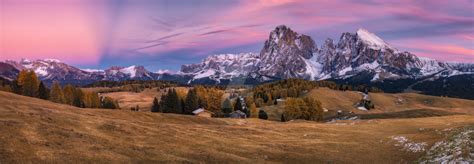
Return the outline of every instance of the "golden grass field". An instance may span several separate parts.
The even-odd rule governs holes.
[[[138,93],[134,92],[124,92],[126,91],[118,92],[114,92],[106,93],[102,94],[102,95],[110,97],[118,101],[119,105],[122,110],[130,110],[132,106],[133,107],[139,106],[141,112],[142,111],[150,111],[152,105],[153,99],[156,97],[159,101],[164,92],[165,94],[164,89],[158,91],[157,88],[147,89],[143,91]],[[183,97],[183,94],[187,93],[188,89],[189,88],[183,87],[177,87],[175,88]],[[89,90],[93,90],[93,87],[92,89],[88,88]]]
[[[67,162],[80,163],[98,163],[179,162],[244,163],[258,162],[305,163],[406,163],[415,161],[424,156],[425,152],[410,152],[397,145],[392,138],[396,136],[403,136],[414,142],[424,142],[427,149],[436,142],[446,139],[446,133],[452,129],[474,126],[474,116],[470,114],[423,118],[340,121],[328,123],[301,121],[280,122],[250,119],[201,118],[190,116],[144,112],[133,112],[126,110],[82,109],[4,92],[0,92],[0,150],[0,163],[63,163]],[[325,107],[337,106],[329,104]]]
[[[474,114],[474,101],[472,100],[432,96],[413,93],[399,93],[395,94],[385,93],[369,93],[369,97],[375,105],[375,109],[368,111],[363,111],[356,109],[355,105],[362,99],[362,95],[358,92],[352,91],[343,91],[333,90],[326,88],[317,88],[309,92],[306,96],[314,97],[322,102],[322,106],[329,111],[328,115],[333,115],[337,110],[346,111],[346,112],[351,111],[358,114],[373,113],[387,113],[418,109],[441,110],[449,112],[464,113]]]

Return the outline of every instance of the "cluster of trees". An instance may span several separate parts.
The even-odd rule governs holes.
[[[283,80],[271,83],[260,85],[254,88],[253,93],[253,97],[257,107],[276,104],[276,100],[281,98],[294,97],[298,97],[316,87],[321,86],[327,86],[336,85],[335,83],[323,81],[320,82],[310,81],[299,79],[286,79],[288,80]]]
[[[117,102],[112,99],[108,97],[99,98],[98,94],[94,92],[85,92],[81,90],[81,89],[71,85],[66,85],[63,89],[56,81],[51,88],[52,89],[47,88],[43,82],[39,80],[36,74],[32,71],[26,70],[22,70],[19,74],[16,80],[15,80],[10,84],[3,87],[7,91],[26,96],[39,98],[42,99],[52,101],[52,102],[66,104],[78,107],[87,108],[105,108],[114,109],[119,108]]]
[[[323,121],[323,112],[324,112],[320,101],[310,97],[305,97],[303,98],[290,98],[286,99],[284,107],[284,111],[281,117],[281,121],[283,121],[283,122],[295,119],[302,119],[316,121]]]
[[[125,81],[100,81],[89,84],[84,87],[104,87],[108,88],[106,89],[101,90],[102,93],[109,92],[129,91],[132,92],[140,92],[147,88],[151,89],[152,88],[158,88],[158,90],[170,87],[174,87],[178,86],[178,84],[174,82],[169,81],[155,80],[129,80]]]
[[[193,111],[199,108],[204,108],[208,110],[217,114],[221,111],[221,106],[223,91],[213,87],[209,87],[197,86],[191,89],[186,93],[181,93],[174,88],[167,89],[167,93],[161,96],[161,100],[159,102],[155,97],[151,111],[154,112],[172,113],[183,114],[192,114],[192,110]]]
[[[351,90],[355,90],[365,92],[382,92],[382,90],[374,87],[370,87],[363,85],[354,86],[345,84],[338,84],[334,82],[330,81],[311,81],[300,79],[287,79],[271,83],[264,84],[257,86],[253,89],[253,98],[255,102],[257,107],[269,105],[277,104],[276,100],[281,98],[294,97],[299,97],[311,90],[318,87],[326,87],[331,89],[344,91]]]
[[[230,113],[234,112],[235,110],[239,110],[247,114],[247,116],[257,117],[259,116],[259,112],[252,98],[244,98],[240,97],[236,98],[233,102],[229,99],[222,100],[222,98],[224,91],[216,87],[212,87],[196,86],[184,94],[180,94],[180,92],[173,88],[168,90],[166,94],[162,95],[160,101],[156,98],[153,100],[153,104],[150,111],[155,112],[172,113],[181,114],[192,114],[193,111],[199,108],[203,108],[212,112],[213,112],[215,117],[228,117]]]
[[[0,78],[0,91],[12,92],[12,87],[11,89],[12,83],[10,81],[1,77]]]
[[[375,107],[374,103],[370,100],[366,99],[363,99],[358,103],[367,109],[368,110],[374,109]]]

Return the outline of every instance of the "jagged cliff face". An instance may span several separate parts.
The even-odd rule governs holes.
[[[408,52],[401,52],[392,47],[377,36],[363,29],[359,29],[355,34],[347,33],[343,33],[340,38],[339,42],[335,46],[331,39],[326,40],[319,53],[322,59],[320,62],[325,64],[322,70],[322,74],[333,74],[333,76],[342,76],[349,72],[359,68],[371,71],[380,72],[385,72],[390,74],[394,74],[398,76],[416,76],[416,72],[423,67],[423,62],[416,56]]]
[[[260,62],[258,65],[258,73],[262,75],[284,78],[311,78],[304,72],[308,71],[306,65],[306,60],[311,59],[313,55],[317,50],[315,42],[310,37],[305,35],[301,35],[293,31],[289,28],[285,26],[279,26],[271,32],[268,40],[266,40],[263,48],[260,53]]]

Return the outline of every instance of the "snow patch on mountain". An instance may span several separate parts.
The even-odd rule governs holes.
[[[133,65],[122,69],[120,69],[120,73],[121,71],[122,73],[130,75],[131,78],[134,78],[136,75],[136,67],[137,66]]]
[[[55,62],[56,63],[61,63],[61,61],[57,59],[43,59],[43,61],[50,62],[51,63]]]
[[[34,70],[34,71],[37,75],[42,76],[47,76],[48,74],[47,67],[39,67]]]
[[[375,34],[371,33],[365,29],[361,29],[363,28],[359,29],[358,29],[356,33],[359,38],[367,44],[368,44],[370,48],[377,49],[384,49],[388,48],[392,49],[387,43],[377,36]]]
[[[80,69],[86,72],[93,73],[97,73],[104,72],[104,70],[98,69]]]

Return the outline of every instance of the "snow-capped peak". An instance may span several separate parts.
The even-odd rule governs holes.
[[[54,63],[61,63],[61,61],[57,59],[44,59],[43,61]]]
[[[159,70],[154,73],[161,74],[170,74],[173,72],[167,69],[161,70],[162,69]]]
[[[20,62],[21,63],[31,63],[31,60],[30,60],[26,58],[22,58]]]
[[[391,48],[386,42],[373,33],[372,33],[365,29],[360,28],[360,29],[357,30],[357,34],[358,38],[359,38],[367,44],[372,48],[378,49]]]
[[[120,70],[120,72],[127,74],[129,74],[131,78],[135,77],[136,75],[136,66],[134,65],[127,67]]]
[[[80,69],[86,72],[92,73],[97,72],[104,72],[104,70],[96,69]]]

